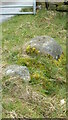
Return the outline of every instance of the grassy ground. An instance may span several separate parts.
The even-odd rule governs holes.
[[[15,64],[22,65],[26,65],[28,68],[30,73],[31,79],[29,85],[25,85],[25,83],[23,83],[21,79],[17,78],[10,78],[9,76],[5,76],[2,78],[3,90],[3,117],[27,117],[34,118],[53,117],[55,118],[60,117],[64,117],[66,116],[65,109],[66,109],[65,104],[63,105],[59,104],[62,99],[66,100],[66,83],[65,85],[66,79],[66,67],[65,69],[66,61],[66,15],[65,13],[61,13],[54,11],[47,11],[43,9],[39,11],[38,10],[36,15],[22,15],[24,16],[19,15],[15,16],[2,24],[2,34],[3,32],[2,46],[3,48],[2,55],[3,61],[2,59],[3,69],[6,65]],[[53,37],[61,46],[63,50],[63,54],[64,53],[58,61],[55,60],[49,56],[46,56],[34,54],[26,55],[23,51],[24,46],[27,41],[32,40],[30,39],[36,36],[40,36],[42,35],[47,35]],[[25,99],[20,99],[20,97],[25,96],[24,93],[25,92],[26,94],[26,89],[29,88],[30,90],[29,94],[31,95],[29,97],[26,101],[26,97],[23,98]],[[41,100],[40,97],[42,96],[45,100]],[[36,99],[34,101],[33,97],[35,98],[36,95]],[[35,91],[35,96],[33,96],[33,95]],[[40,105],[39,103],[40,101]]]

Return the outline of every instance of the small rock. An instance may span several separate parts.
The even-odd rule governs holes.
[[[18,75],[20,78],[24,80],[24,82],[26,82],[30,81],[30,76],[28,68],[25,66],[13,65],[11,65],[5,68],[5,74],[10,76],[14,76]]]
[[[60,102],[61,106],[62,105],[66,102],[65,101],[63,98]]]
[[[34,38],[27,44],[32,48],[34,48],[35,47],[38,51],[39,49],[39,52],[45,55],[47,54],[51,55],[54,59],[58,60],[60,56],[62,53],[62,49],[60,45],[52,38],[48,36],[38,36]]]

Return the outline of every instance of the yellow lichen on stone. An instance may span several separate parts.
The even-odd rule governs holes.
[[[32,48],[34,52],[36,49],[35,47]]]
[[[63,53],[58,60],[59,61],[55,60],[54,61],[54,62],[57,66],[61,64],[63,57]]]
[[[27,54],[31,53],[30,52],[30,50],[31,48],[29,44],[26,49]]]
[[[26,53],[29,54],[38,54],[39,52],[35,47],[31,47],[29,44],[26,49]]]

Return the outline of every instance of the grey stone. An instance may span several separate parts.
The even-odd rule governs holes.
[[[18,75],[21,79],[23,79],[24,82],[29,82],[30,80],[30,76],[28,68],[25,66],[13,65],[11,65],[5,68],[5,75],[14,76]]]
[[[62,49],[60,45],[55,41],[57,40],[53,40],[55,39],[48,36],[38,36],[34,38],[28,43],[32,49],[32,47],[34,47],[38,50],[40,51],[38,52],[45,54],[43,55],[49,54],[55,59],[57,60],[60,56],[62,53]]]

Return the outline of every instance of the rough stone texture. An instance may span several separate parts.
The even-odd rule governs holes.
[[[30,80],[30,76],[28,68],[25,66],[13,65],[9,65],[11,66],[6,67],[5,72],[5,74],[10,76],[14,76],[18,75],[21,79],[23,79],[24,82],[29,82]]]
[[[38,50],[40,51],[38,52],[45,54],[43,55],[49,54],[55,59],[57,60],[60,56],[62,53],[62,49],[60,45],[52,38],[48,36],[38,36],[34,38],[29,42],[29,44],[31,48],[34,47]]]

